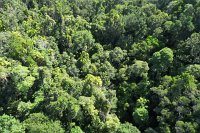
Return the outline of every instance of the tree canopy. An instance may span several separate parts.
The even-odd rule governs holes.
[[[200,129],[200,19],[200,0],[0,0],[0,133],[7,133],[119,133],[198,133]]]

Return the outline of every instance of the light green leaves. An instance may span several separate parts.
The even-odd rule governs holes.
[[[136,124],[137,124],[141,127],[145,125],[146,124],[147,124],[149,117],[149,113],[147,109],[149,107],[146,105],[148,101],[147,99],[141,97],[141,98],[138,99],[136,103],[136,107],[135,110],[132,115],[133,115],[133,118]]]
[[[7,115],[3,114],[5,115],[0,116],[0,132],[3,133],[25,133],[25,130],[23,125],[21,125],[23,124],[18,121],[20,120],[15,119],[15,117]]]
[[[34,84],[35,78],[36,77],[31,76],[31,72],[27,69],[29,68],[19,65],[17,65],[17,66],[13,68],[12,73],[12,78],[14,82],[16,85],[17,90],[23,94],[24,96],[32,86]]]

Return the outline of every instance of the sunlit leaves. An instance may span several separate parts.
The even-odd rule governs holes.
[[[138,127],[136,127],[131,124],[127,122],[128,123],[121,124],[118,130],[117,129],[117,133],[128,133],[132,132],[136,133],[140,133],[140,131],[136,128]]]
[[[15,118],[15,117],[7,115],[3,114],[5,115],[0,116],[0,132],[5,133],[9,132],[18,133],[25,133],[25,130],[23,125],[21,124],[23,123],[18,122],[20,121]]]

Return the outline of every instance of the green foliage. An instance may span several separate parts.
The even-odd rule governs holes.
[[[84,133],[79,126],[76,126],[71,129],[71,133]]]
[[[161,101],[156,109],[156,111],[160,113],[160,117],[159,115],[157,118],[160,123],[160,124],[165,123],[167,123],[172,124],[181,119],[185,119],[190,118],[193,114],[192,108],[195,107],[198,102],[199,90],[197,90],[197,87],[196,82],[194,77],[187,73],[183,73],[182,75],[173,78],[166,77],[163,79],[163,83],[157,88],[152,88],[153,91],[158,95],[159,95]],[[193,102],[193,105],[190,105],[191,102]]]
[[[41,133],[45,133],[47,132],[52,133],[56,132],[60,133],[64,133],[64,131],[62,127],[61,126],[59,121],[55,121],[49,120],[49,118],[40,113],[36,113],[32,114],[23,122],[27,131],[31,133],[35,133],[36,132]]]
[[[143,60],[147,60],[151,54],[157,50],[160,46],[160,45],[157,38],[151,37],[153,36],[148,36],[146,39],[146,40],[136,44],[135,42],[132,46],[131,44],[131,50],[130,48],[129,54],[135,58]]]
[[[137,100],[136,105],[138,107],[142,107],[147,108],[146,104],[150,101],[144,98],[141,97]]]
[[[196,133],[197,124],[189,122],[177,121],[176,124],[176,128],[175,126],[176,132],[183,133],[188,132],[192,133]]]
[[[0,32],[3,28],[2,19],[1,21],[0,19]]]
[[[87,31],[88,30],[84,30],[82,31],[78,31],[73,34],[72,35],[72,40],[73,44],[72,48],[72,52],[77,53],[75,52],[82,51],[87,51],[91,49],[93,47],[95,40],[94,40],[92,35],[91,32]]]
[[[151,62],[152,66],[151,70],[156,73],[159,78],[159,74],[160,76],[161,74],[166,72],[173,62],[173,56],[174,58],[173,51],[169,48],[164,48],[159,51],[154,53],[151,59],[150,60],[150,64]]]
[[[124,123],[123,125],[122,123],[117,131],[117,133],[139,133],[141,132],[137,129],[138,128],[129,123]]]
[[[134,7],[130,7],[132,9],[136,11],[131,11],[134,12],[129,14],[125,16],[124,15],[125,27],[126,33],[131,34],[133,36],[134,40],[138,40],[144,38],[145,35],[146,37],[147,32],[147,28],[146,17],[145,17],[146,15],[142,12],[140,8],[135,7],[136,8],[134,9]]]
[[[90,70],[88,69],[91,69],[91,65],[92,65],[90,60],[89,55],[87,52],[83,51],[80,56],[78,62],[78,66],[80,67],[81,71],[83,74],[89,72]]]
[[[25,131],[24,127],[15,117],[7,115],[3,114],[5,115],[0,116],[0,132],[5,133],[9,132],[14,133],[25,133]]]
[[[128,68],[127,71],[128,74],[126,74],[130,76],[130,78],[134,78],[137,79],[138,77],[143,78],[147,78],[149,69],[148,63],[144,61],[136,60],[135,63]]]
[[[200,77],[199,76],[199,72],[200,66],[197,64],[193,64],[195,65],[190,65],[185,68],[185,71],[189,73],[195,77],[197,79],[199,79]]]
[[[110,62],[114,63],[112,64],[116,66],[119,65],[124,59],[125,61],[125,57],[127,53],[125,52],[127,51],[123,51],[120,47],[116,47],[113,49],[114,50],[109,53],[110,58]]]
[[[133,118],[136,124],[140,124],[138,125],[143,126],[145,123],[146,125],[147,120],[148,122],[149,116],[148,110],[143,107],[141,108],[137,108],[133,113]]]
[[[146,104],[147,104],[148,100],[144,98],[139,98],[136,103],[136,108],[134,112],[133,113],[133,118],[136,124],[140,125],[141,126],[142,126],[147,123],[148,119],[149,119],[149,115]]]
[[[179,45],[178,43],[177,50],[177,58],[183,62],[184,63],[199,63],[200,60],[198,59],[200,58],[199,55],[199,50],[198,52],[199,46],[199,41],[200,35],[197,33],[193,33],[190,38],[189,38],[183,42],[182,41]]]
[[[181,133],[188,132],[195,133],[199,131],[200,119],[200,82],[200,55],[199,51],[200,41],[200,4],[199,0],[0,0],[0,115],[0,132],[39,132],[94,133],[138,133],[142,132],[149,133],[169,133],[174,132]]]
[[[116,118],[118,117],[113,115],[109,115],[106,117],[105,126],[105,131],[108,132],[112,133],[116,132],[120,125],[120,122],[118,118]]]
[[[15,67],[14,66],[12,73],[11,71],[12,75],[13,81],[16,85],[17,90],[24,95],[25,94],[27,93],[29,89],[33,86],[35,79],[36,78],[30,75],[30,72],[27,67],[24,67],[20,65]]]
[[[114,78],[115,77],[115,73],[116,71],[114,67],[109,63],[111,62],[106,61],[100,64],[98,65],[100,65],[98,69],[98,73],[100,76],[103,82],[103,85],[107,86],[111,84],[110,80]]]
[[[64,92],[59,92],[63,94],[58,94],[57,98],[56,100],[52,100],[50,103],[50,105],[47,105],[48,112],[54,116],[55,117],[61,118],[64,117],[66,117],[64,118],[70,120],[76,117],[80,107],[79,108],[78,102],[77,100]]]

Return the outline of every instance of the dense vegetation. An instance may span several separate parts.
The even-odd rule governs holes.
[[[23,132],[34,133],[138,133],[142,132],[147,133],[195,133],[200,131],[200,30],[200,0],[0,0],[0,133],[23,133]]]

